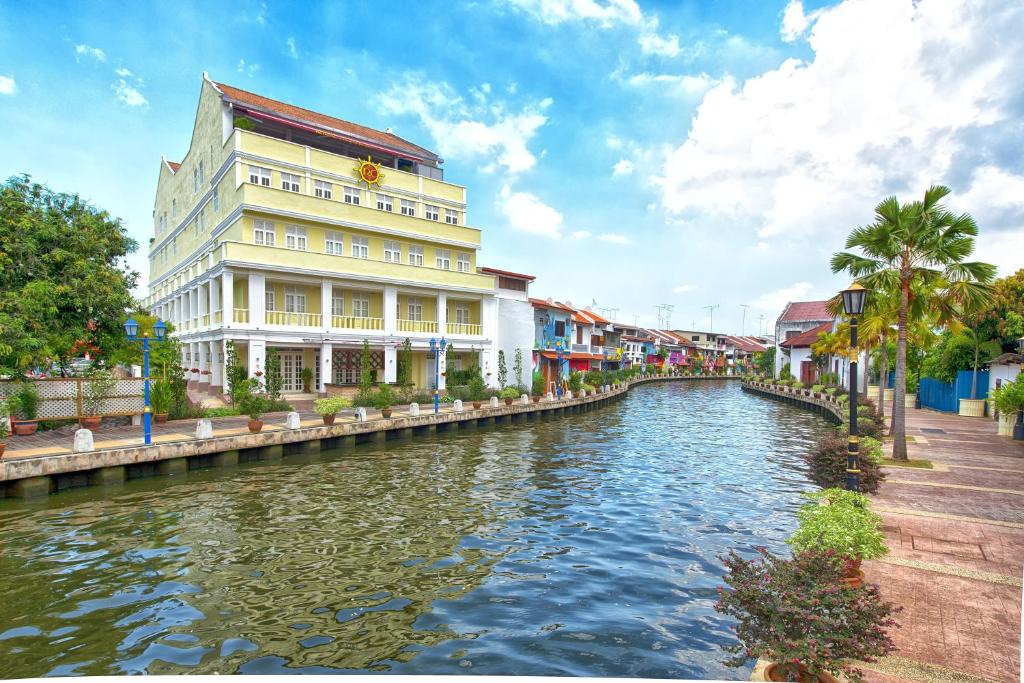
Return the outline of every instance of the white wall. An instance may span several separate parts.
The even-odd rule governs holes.
[[[989,388],[989,396],[996,389],[996,380],[1002,380],[1003,383],[1016,380],[1020,370],[1020,366],[1016,364],[1010,365],[1004,364],[990,365]]]
[[[534,313],[533,307],[528,301],[498,296],[497,301],[497,327],[496,348],[504,352],[508,374],[508,381],[510,385],[517,381],[513,369],[516,349],[521,350],[523,361],[523,382],[529,387],[532,380],[532,352],[535,340]],[[490,382],[493,387],[498,387],[497,370],[497,351],[496,349]]]

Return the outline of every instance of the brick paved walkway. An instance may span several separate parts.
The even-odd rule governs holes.
[[[896,676],[871,673],[867,679],[876,683],[906,680],[988,680],[1011,683],[1020,682],[1022,574],[1024,559],[1024,443],[997,436],[995,422],[986,418],[968,418],[925,410],[907,409],[907,432],[917,440],[908,446],[909,458],[929,458],[936,466],[934,470],[886,467],[887,479],[872,501],[882,516],[890,554],[882,560],[864,563],[867,579],[880,585],[885,597],[903,606],[899,629],[895,634],[899,657],[881,663],[880,669]],[[917,672],[898,673],[905,663]],[[957,679],[953,671],[968,675]]]

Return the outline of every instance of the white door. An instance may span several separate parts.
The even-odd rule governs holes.
[[[301,377],[302,363],[302,353],[282,353],[280,355],[283,381],[282,390],[288,392],[301,392],[303,388]]]

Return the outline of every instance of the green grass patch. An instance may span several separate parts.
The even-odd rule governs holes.
[[[931,461],[924,459],[912,459],[905,461],[897,461],[890,458],[882,458],[881,461],[882,465],[890,467],[904,467],[924,469],[934,469]]]

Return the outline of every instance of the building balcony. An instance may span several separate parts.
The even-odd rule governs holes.
[[[216,324],[220,324],[222,321],[222,312],[218,310],[213,313],[213,322]]]
[[[267,310],[265,313],[265,320],[268,325],[278,325],[302,327],[320,327],[322,324],[322,316],[318,313],[290,312],[275,310]]]
[[[464,323],[455,323],[449,322],[447,325],[447,330],[446,334],[451,335],[480,336],[482,335],[482,325],[478,324]]]
[[[201,316],[201,324],[204,328],[210,325],[210,316],[209,314],[205,314]]]
[[[397,319],[398,332],[437,334],[439,324],[435,321],[421,321],[402,319]]]
[[[331,327],[337,329],[372,330],[383,330],[384,326],[384,322],[382,318],[343,316],[331,315]]]
[[[249,313],[248,309],[242,308],[233,308],[233,322],[238,323],[249,323]]]

